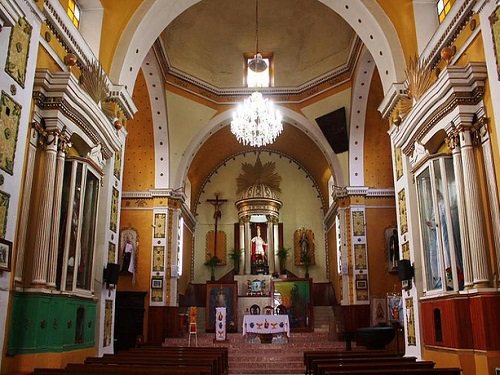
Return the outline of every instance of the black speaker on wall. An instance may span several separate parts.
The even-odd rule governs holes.
[[[404,259],[402,260],[398,260],[398,268],[397,266],[399,279],[402,281],[406,280],[410,280],[413,278],[414,274],[414,269],[412,265],[411,264],[410,260]]]
[[[108,263],[104,271],[104,278],[103,276],[104,282],[108,285],[116,285],[118,281],[119,273],[120,269],[119,264],[113,263]]]
[[[317,118],[316,121],[325,137],[336,154],[348,151],[349,145],[346,118],[345,108],[341,106],[341,108]]]

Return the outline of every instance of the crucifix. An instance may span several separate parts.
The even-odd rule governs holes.
[[[214,251],[213,255],[216,256],[217,246],[217,237],[218,237],[217,233],[218,219],[221,218],[221,212],[220,207],[223,203],[227,202],[227,199],[219,199],[219,193],[215,193],[215,199],[207,199],[207,202],[211,203],[214,207],[215,212],[213,216],[215,220],[215,224],[214,243]]]

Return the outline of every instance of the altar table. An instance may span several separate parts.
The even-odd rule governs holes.
[[[286,332],[287,336],[290,337],[290,332],[289,319],[288,315],[245,315],[243,320],[243,324],[242,331],[244,336],[248,333],[267,334]]]

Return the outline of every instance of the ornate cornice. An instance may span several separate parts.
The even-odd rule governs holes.
[[[364,186],[356,187],[358,186],[349,186],[345,187],[335,187],[333,194],[333,198],[335,201],[342,198],[351,197],[355,197],[378,198],[386,198],[395,196],[395,190],[392,188],[381,189],[371,188]]]
[[[106,115],[102,111],[102,110],[80,87],[75,77],[70,72],[62,72],[52,73],[45,69],[36,71],[33,92],[33,98],[37,108],[38,116],[46,121],[50,119],[65,123],[54,110],[62,114],[71,121],[64,124],[70,134],[76,132],[80,129],[90,141],[94,143],[91,147],[100,144],[102,148],[102,152],[105,159],[109,158],[122,147],[121,142],[113,125]]]
[[[333,88],[338,86],[351,80],[355,65],[360,55],[363,45],[360,39],[356,37],[352,44],[348,59],[346,63],[338,68],[295,88],[280,88],[274,87],[259,89],[264,95],[273,96],[273,102],[300,103]],[[179,88],[206,99],[216,104],[234,104],[239,102],[254,91],[252,88],[219,88],[198,79],[170,66],[165,50],[160,39],[157,39],[153,46],[153,50],[160,66],[165,82]]]

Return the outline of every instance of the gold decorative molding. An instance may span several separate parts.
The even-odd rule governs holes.
[[[104,102],[107,97],[108,97],[109,93],[108,83],[106,75],[102,67],[98,61],[94,61],[89,64],[82,67],[81,71],[80,80],[80,84],[82,87],[97,104]]]
[[[276,166],[275,162],[267,162],[263,165],[259,155],[254,165],[247,163],[242,163],[242,173],[236,178],[237,188],[237,194],[243,193],[250,187],[259,184],[267,185],[273,192],[281,193],[280,184],[282,179],[280,175],[275,172]]]

